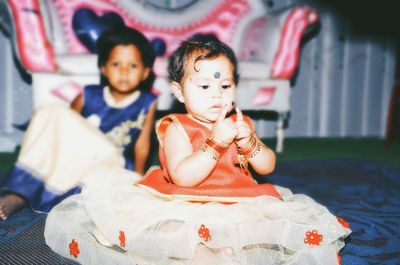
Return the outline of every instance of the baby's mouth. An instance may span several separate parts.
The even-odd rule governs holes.
[[[222,109],[222,105],[214,105],[209,108],[211,109],[209,110],[218,112]]]

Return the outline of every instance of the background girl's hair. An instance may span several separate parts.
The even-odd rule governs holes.
[[[142,61],[145,67],[152,69],[155,59],[155,53],[151,44],[147,38],[143,34],[136,30],[132,28],[126,27],[121,27],[119,28],[114,28],[110,30],[106,31],[100,36],[96,42],[96,50],[98,57],[98,67],[100,68],[106,64],[112,50],[115,46],[122,45],[134,45],[140,52]],[[152,70],[148,78],[141,83],[139,88],[142,90],[150,90],[152,86],[155,79],[155,76]],[[101,85],[108,85],[108,81],[106,77],[101,74]]]
[[[216,39],[208,38],[196,38],[183,42],[177,50],[171,55],[169,59],[168,70],[168,77],[171,82],[176,82],[180,83],[183,78],[185,74],[185,68],[188,62],[191,57],[196,56],[194,61],[213,59],[220,55],[227,57],[233,65],[233,75],[235,84],[239,83],[238,82],[239,76],[237,66],[237,59],[233,51],[230,47]]]

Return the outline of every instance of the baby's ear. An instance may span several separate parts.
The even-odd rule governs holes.
[[[181,85],[177,82],[171,82],[170,85],[172,91],[175,96],[178,100],[179,102],[184,103],[184,99]]]

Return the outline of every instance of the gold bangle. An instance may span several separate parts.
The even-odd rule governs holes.
[[[210,153],[213,160],[217,161],[221,158],[221,154],[219,153],[210,146],[208,144],[204,143],[201,147],[200,149],[202,152],[206,152]]]
[[[229,146],[230,145],[220,145],[220,144],[216,142],[215,142],[211,137],[206,139],[205,143],[217,152],[222,156],[222,154],[226,151]]]
[[[219,141],[211,136],[207,139],[209,140],[215,144],[221,147],[222,148],[228,148],[229,146],[230,145],[224,142],[220,141]]]
[[[262,144],[261,146],[261,144],[258,140],[257,143],[255,147],[249,154],[245,156],[248,159],[250,159],[254,157],[260,152]]]
[[[244,146],[240,147],[238,145],[238,153],[242,155],[246,156],[251,153],[256,146],[258,141],[257,140],[255,136],[252,136],[251,138]]]
[[[244,145],[242,146],[238,146],[239,149],[244,150],[248,149],[249,148],[254,144],[255,138],[253,137],[251,137],[248,142]]]

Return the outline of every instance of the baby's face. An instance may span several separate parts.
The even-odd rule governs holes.
[[[190,115],[202,121],[209,123],[215,122],[219,114],[225,105],[229,105],[229,110],[228,112],[232,110],[236,94],[236,88],[233,73],[233,66],[229,59],[224,56],[219,56],[211,60],[199,60],[194,64],[194,60],[188,63],[183,83],[183,98],[186,109]]]

